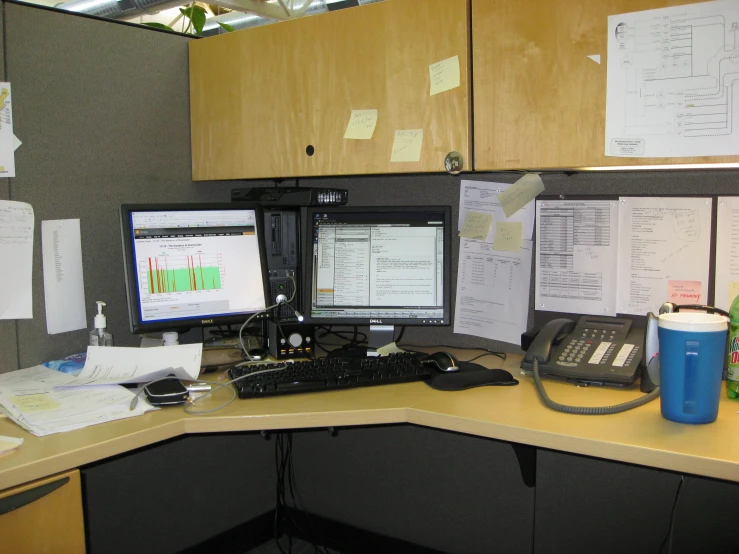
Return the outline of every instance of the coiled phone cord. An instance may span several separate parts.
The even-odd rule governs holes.
[[[602,407],[579,407],[561,404],[552,400],[546,392],[541,381],[539,373],[539,364],[538,359],[534,356],[533,365],[533,378],[538,391],[545,405],[550,408],[557,411],[573,414],[594,415],[603,415],[623,412],[643,405],[660,396],[660,388],[658,387],[649,393],[639,398],[615,405]]]

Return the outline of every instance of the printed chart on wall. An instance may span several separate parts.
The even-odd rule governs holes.
[[[594,200],[578,201],[556,200],[542,200],[536,202],[537,237],[535,306],[537,310],[541,310],[611,316],[616,316],[616,279],[618,204],[617,200]]]
[[[733,300],[739,293],[739,197],[718,197],[717,218],[715,274],[714,306],[728,311]]]
[[[663,302],[670,301],[679,304],[705,304],[707,300],[707,285],[709,281],[710,245],[710,230],[712,211],[711,198],[672,198],[622,197],[619,201],[618,312],[627,314],[644,315],[648,312],[657,313]]]
[[[709,2],[609,16],[608,21],[608,52],[605,154],[609,156],[642,157],[702,156],[739,154],[739,60],[739,2],[732,0]]]

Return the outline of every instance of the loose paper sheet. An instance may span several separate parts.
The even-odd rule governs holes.
[[[739,121],[736,114],[736,97],[739,78],[737,59],[739,2],[721,0],[608,16],[607,91],[605,149],[606,156],[649,157],[727,155],[739,154]]]
[[[430,81],[430,96],[456,88],[460,86],[460,70],[459,59],[456,55],[445,60],[429,65]]]
[[[345,134],[343,139],[353,139],[366,140],[371,139],[377,123],[378,113],[378,109],[366,109],[362,110],[352,110]]]
[[[423,129],[413,129],[411,130],[396,130],[392,149],[391,162],[419,162],[423,140]]]
[[[712,209],[711,200],[706,198],[673,198],[621,197],[619,203],[618,306],[618,312],[643,316],[648,312],[658,313],[660,306],[669,299],[669,281],[697,281],[701,283],[699,304],[705,304],[709,270],[711,213]]]
[[[202,354],[202,343],[155,348],[136,348],[88,346],[86,362],[82,370],[70,385],[94,385],[120,383],[143,383],[172,374],[181,379],[196,380],[199,376]]]
[[[81,247],[80,219],[69,219],[67,220],[50,220],[41,222],[43,271],[47,332],[53,334],[80,329],[87,327]]]
[[[485,240],[489,233],[493,216],[489,213],[486,214],[468,211],[466,215],[462,229],[459,233],[459,237],[470,238],[477,240]]]
[[[11,319],[32,318],[32,268],[34,215],[32,207],[28,203],[0,200],[0,255],[3,261],[3,269],[0,274],[0,319]]]
[[[519,252],[494,252],[492,244],[463,238],[460,242],[454,326],[454,333],[466,334],[520,345],[520,334],[526,331],[528,314],[532,248],[532,241],[523,241]]]
[[[25,439],[0,435],[0,455],[7,454],[15,450],[21,446]]]
[[[586,200],[578,201],[556,200],[541,200],[536,202],[537,228],[535,307],[539,310],[607,316],[616,316],[617,301],[618,209],[618,202],[614,200]]]
[[[13,147],[14,151],[18,149],[22,144],[22,143],[14,134],[13,139]]]
[[[545,190],[543,182],[538,174],[532,173],[528,173],[522,177],[506,190],[499,195],[499,200],[506,216],[510,217],[517,212]]]
[[[733,300],[739,293],[739,197],[734,196],[718,197],[717,217],[714,306],[728,311]]]
[[[499,221],[522,222],[522,239],[532,241],[535,216],[535,209],[534,202],[530,202],[508,219],[505,214],[499,200],[499,195],[513,185],[509,184],[479,181],[462,180],[460,186],[460,193],[458,223],[458,230],[462,230],[468,211],[479,213],[489,213],[492,217],[492,223],[489,234],[484,240],[491,243],[495,241],[495,224]]]
[[[16,146],[13,130],[12,105],[11,87],[9,82],[0,82],[0,177],[15,177],[15,162],[14,153]]]
[[[500,251],[519,251],[522,241],[522,224],[519,222],[507,222],[497,222],[495,234],[494,249]]]

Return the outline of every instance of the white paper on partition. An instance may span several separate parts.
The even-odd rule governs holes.
[[[523,240],[519,252],[495,251],[492,244],[463,238],[460,242],[454,324],[454,333],[466,334],[520,345],[520,334],[527,330],[532,252],[532,241]]]
[[[712,212],[711,198],[683,198],[623,197],[619,199],[618,311],[625,314],[644,315],[649,312],[657,313],[661,305],[669,299],[670,281],[698,281],[701,285],[700,304],[706,304],[710,257],[710,231]]]
[[[610,316],[616,316],[616,267],[618,251],[618,202],[614,200],[538,200],[536,204],[537,231],[536,236],[536,261],[535,308],[541,310]]]
[[[733,300],[739,293],[739,197],[718,197],[716,240],[715,281],[714,296],[714,306],[728,311]]]
[[[154,348],[137,348],[88,346],[85,365],[75,380],[68,385],[99,385],[104,384],[143,383],[170,375],[187,380],[197,380],[200,371],[202,352],[202,343]]]
[[[513,185],[501,183],[478,181],[462,180],[460,184],[460,195],[458,221],[458,231],[462,230],[466,217],[467,211],[492,215],[492,222],[485,242],[494,243],[496,223],[502,221],[521,222],[523,227],[523,239],[532,241],[535,213],[533,200],[527,204],[509,218],[506,217],[498,198],[499,194]]]
[[[11,86],[9,82],[0,82],[0,177],[15,177],[15,159],[16,139],[13,133],[12,100],[11,91]]]
[[[32,272],[34,213],[30,204],[14,201],[0,200],[0,256],[3,261],[3,268],[0,275],[0,319],[11,319],[32,318]]]
[[[67,220],[50,220],[41,222],[42,253],[47,334],[55,334],[80,329],[87,327],[81,247],[80,219],[69,219]]]
[[[736,0],[721,0],[608,16],[607,90],[605,148],[605,156],[644,157],[702,156],[739,154],[739,123],[735,102],[739,80],[737,59],[739,4]]]

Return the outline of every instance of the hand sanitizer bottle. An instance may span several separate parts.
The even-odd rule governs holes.
[[[103,307],[107,304],[102,301],[97,301],[97,308],[98,312],[95,316],[94,321],[95,328],[89,332],[89,345],[94,346],[113,346],[113,335],[105,330],[107,324],[106,317],[103,313]]]

